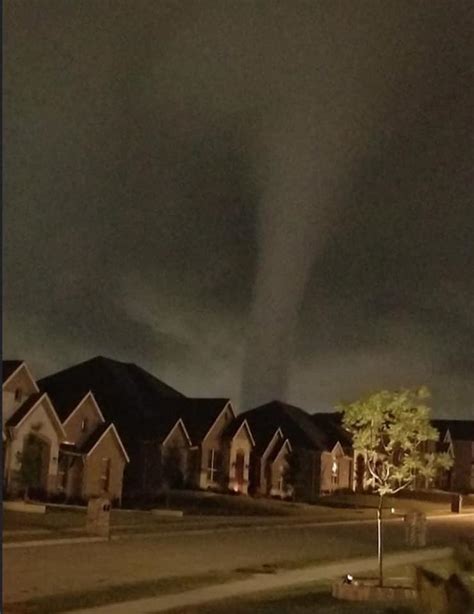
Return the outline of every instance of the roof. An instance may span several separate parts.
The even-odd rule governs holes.
[[[274,420],[269,420],[266,412],[261,412],[252,410],[239,415],[233,423],[229,427],[229,432],[224,433],[231,438],[237,431],[245,419],[247,422],[254,438],[255,442],[255,453],[259,455],[263,454],[267,448],[279,427],[279,425],[275,426]]]
[[[110,431],[114,434],[121,450],[128,463],[130,460],[128,454],[113,423],[103,423],[97,427],[88,439],[84,442],[80,448],[80,452],[86,456],[91,453],[100,441],[105,434]]]
[[[154,434],[158,437],[165,437],[178,419],[182,419],[193,445],[200,443],[205,437],[210,429],[231,399],[226,398],[184,398],[164,399],[160,401],[159,406],[155,407],[153,412],[148,415],[147,422],[150,426],[150,433]]]
[[[290,444],[288,439],[286,439],[282,441],[280,445],[274,447],[271,453],[268,458],[268,461],[272,463],[275,461],[285,447],[288,446],[291,451],[291,444]]]
[[[352,443],[351,435],[343,428],[342,423],[343,416],[341,412],[318,412],[311,415],[311,420],[324,435],[328,446],[332,449],[338,441],[343,448],[351,447]]]
[[[266,448],[278,427],[282,430],[284,437],[289,439],[294,447],[316,450],[324,450],[328,447],[326,439],[305,411],[300,408],[278,401],[273,401],[240,414],[239,418],[247,420],[256,442],[257,451]]]
[[[29,396],[13,415],[9,418],[5,424],[5,426],[14,428],[19,426],[22,422],[36,406],[41,402],[45,402],[45,405],[54,424],[61,438],[66,437],[66,433],[62,424],[58,417],[49,397],[45,392],[38,392]]]
[[[27,398],[23,404],[14,413],[6,422],[5,426],[10,427],[16,427],[23,419],[40,399],[44,395],[43,391],[38,393],[35,393]]]
[[[3,360],[2,363],[2,383],[4,383],[25,361],[19,360]]]
[[[447,430],[450,432],[452,440],[465,441],[474,441],[474,420],[433,420],[432,424],[440,433],[440,437],[443,438]]]
[[[84,454],[88,454],[94,447],[100,439],[110,427],[112,425],[109,423],[102,423],[96,428],[86,440],[78,449],[80,453]]]
[[[63,423],[72,411],[88,392],[92,392],[106,420],[114,423],[122,440],[126,443],[126,447],[136,439],[136,435],[142,430],[141,424],[147,415],[151,415],[164,398],[184,398],[183,395],[135,364],[122,362],[99,356],[39,380],[38,385],[49,394],[60,418]]]

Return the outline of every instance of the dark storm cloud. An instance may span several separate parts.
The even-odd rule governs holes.
[[[278,394],[313,409],[379,386],[426,382],[433,386],[443,408],[466,415],[473,398],[473,237],[470,112],[473,92],[466,73],[470,64],[470,2],[367,3],[363,9],[355,2],[305,3],[69,2],[54,0],[46,4],[9,2],[6,7],[4,349],[7,354],[32,358],[40,374],[98,353],[141,363],[187,394],[240,396],[240,375],[244,356],[248,368],[243,390],[248,402]],[[290,389],[285,395],[287,371],[291,366]]]

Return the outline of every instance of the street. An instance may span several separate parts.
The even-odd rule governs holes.
[[[371,555],[376,553],[376,532],[375,523],[362,522],[304,527],[273,528],[269,530],[249,528],[227,532],[182,533],[106,543],[82,544],[30,548],[4,549],[3,557],[4,599],[6,603],[26,600],[35,597],[64,593],[87,591],[111,585],[117,585],[172,576],[192,575],[212,571],[228,571],[271,563],[303,563]],[[465,516],[433,517],[428,519],[428,546],[452,546],[460,539],[474,539],[474,514]],[[386,553],[403,548],[404,529],[402,521],[390,521],[385,524],[385,549]]]

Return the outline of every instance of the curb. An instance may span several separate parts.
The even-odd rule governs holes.
[[[110,541],[106,538],[102,537],[82,537],[78,538],[67,538],[43,540],[37,540],[18,542],[7,542],[2,544],[2,549],[14,549],[30,547],[37,547],[60,546],[70,544],[92,543],[105,542]]]

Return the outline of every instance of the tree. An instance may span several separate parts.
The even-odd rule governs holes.
[[[19,475],[19,479],[21,484],[24,489],[24,498],[26,502],[31,488],[39,487],[41,483],[42,457],[42,445],[38,438],[33,435],[28,435],[24,442],[23,451],[17,453],[17,459],[20,464]]]
[[[394,494],[412,485],[419,475],[428,479],[433,478],[440,469],[449,469],[453,461],[447,453],[434,453],[435,445],[439,438],[439,432],[430,424],[430,409],[426,403],[430,395],[426,387],[415,390],[404,389],[400,391],[381,391],[349,404],[342,405],[344,427],[351,433],[354,451],[360,451],[364,455],[369,484],[378,496],[377,521],[379,573],[379,583],[383,586],[383,536],[382,511],[385,496]]]

